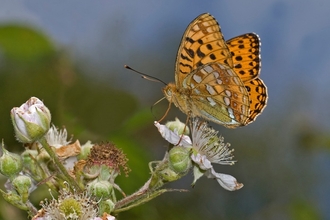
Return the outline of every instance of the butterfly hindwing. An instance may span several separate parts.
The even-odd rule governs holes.
[[[244,87],[245,86],[248,92],[250,101],[250,113],[248,119],[247,118],[246,124],[248,124],[254,121],[258,115],[260,115],[263,110],[266,106],[268,97],[267,92],[267,88],[261,79],[257,78],[244,83]]]
[[[215,123],[222,124],[227,127],[237,127],[244,123],[249,114],[249,99],[247,91],[242,81],[232,69],[224,65],[217,63],[209,63],[198,68],[187,76],[183,84],[185,86],[192,92],[189,97],[191,101],[191,107],[193,116],[203,117],[208,120],[214,121]]]
[[[260,48],[261,44],[260,39],[258,35],[254,33],[248,33],[233,38],[227,41],[228,48],[231,52],[232,57],[234,65],[234,69],[237,74],[242,80],[249,94],[250,104],[250,113],[248,118],[245,124],[248,124],[254,121],[256,118],[262,111],[265,107],[267,102],[267,89],[263,81],[259,78],[261,67],[261,61]]]
[[[235,37],[231,39],[226,42],[231,53],[235,72],[239,75],[243,82],[256,78],[260,73],[261,65],[260,48],[261,42],[260,44],[260,39],[258,35],[253,33],[248,33]]]

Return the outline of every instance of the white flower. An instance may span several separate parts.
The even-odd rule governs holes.
[[[71,138],[68,142],[67,139],[67,130],[64,128],[60,130],[58,129],[53,125],[49,130],[45,137],[49,145],[55,148],[55,151],[58,157],[64,161],[64,166],[69,170],[73,169],[75,162],[77,162],[77,158],[76,156],[80,154],[81,150],[81,146],[79,140],[76,140],[74,143],[70,144],[71,142]]]
[[[212,163],[215,163],[225,165],[232,165],[234,164],[232,153],[234,151],[229,149],[230,144],[226,144],[223,142],[225,138],[217,136],[218,132],[213,129],[209,128],[205,121],[199,121],[198,119],[194,119],[192,123],[192,127],[193,151],[191,158],[196,164],[194,168],[195,179],[193,185],[197,180],[203,174],[207,177],[216,179],[219,184],[225,189],[230,191],[237,190],[243,187],[243,184],[237,182],[235,178],[229,175],[225,174],[217,173],[213,168]]]
[[[185,135],[179,135],[177,129],[174,129],[174,131],[170,130],[167,126],[159,124],[156,120],[154,123],[154,124],[158,129],[163,138],[173,145],[185,146],[192,145],[192,143],[189,136]],[[180,140],[180,144],[179,142]]]
[[[23,104],[19,107],[14,107],[11,111],[11,117],[12,121],[15,131],[16,137],[20,142],[25,143],[31,143],[37,140],[46,134],[50,126],[51,116],[50,112],[46,106],[39,99],[35,97],[31,97],[27,102]]]
[[[34,219],[51,220],[57,219],[70,220],[76,219],[83,220],[87,220],[96,219],[98,212],[98,203],[86,192],[82,192],[80,193],[76,191],[72,192],[69,190],[68,186],[67,186],[59,191],[59,195],[57,199],[55,199],[52,194],[52,198],[50,201],[46,200],[45,202],[41,203],[42,209]]]
[[[190,131],[189,132],[189,127],[184,123],[183,123],[177,118],[175,118],[175,121],[170,121],[165,124],[165,126],[169,128],[171,130],[177,132],[180,136],[181,134],[188,135],[189,135]]]
[[[102,216],[102,219],[101,217],[97,217],[92,220],[116,220],[116,218],[115,217],[110,215],[106,213]]]
[[[58,130],[53,124],[52,127],[51,127],[46,135],[46,139],[48,144],[53,147],[58,148],[67,145],[71,142],[71,138],[68,142],[67,139],[67,130],[64,128],[60,130]]]
[[[229,149],[230,144],[225,144],[223,137],[217,137],[218,132],[208,127],[207,123],[203,121],[199,121],[199,119],[195,118],[192,123],[191,129],[192,133],[192,142],[188,136],[184,135],[182,137],[175,132],[171,131],[165,126],[155,122],[155,126],[157,127],[164,139],[173,144],[177,144],[181,138],[180,144],[179,145],[191,148],[192,146],[192,151],[191,158],[194,163],[194,177],[193,186],[200,177],[204,175],[208,178],[216,179],[221,186],[227,190],[232,191],[237,190],[243,187],[243,184],[237,182],[237,180],[232,176],[227,174],[217,173],[213,168],[212,163],[215,163],[223,165],[232,165],[234,164],[232,153],[234,151]]]

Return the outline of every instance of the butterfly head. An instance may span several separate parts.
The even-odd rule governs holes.
[[[188,115],[188,114],[191,110],[191,107],[189,107],[189,96],[190,92],[182,88],[177,88],[177,86],[173,83],[169,83],[163,88],[163,92],[165,96],[165,97],[169,102],[171,105],[172,103],[177,107],[184,113]]]
[[[176,91],[176,87],[175,84],[171,83],[168,84],[162,89],[164,94],[166,98],[169,102],[172,102],[173,93],[177,92]]]

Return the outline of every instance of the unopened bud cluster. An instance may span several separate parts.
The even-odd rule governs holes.
[[[127,165],[127,159],[121,150],[111,143],[103,143],[99,145],[95,145],[89,142],[81,146],[78,140],[71,144],[71,140],[67,141],[67,132],[65,129],[59,130],[54,126],[50,127],[51,121],[51,115],[49,109],[38,99],[33,97],[24,104],[11,110],[11,117],[16,137],[18,141],[24,144],[25,151],[20,154],[12,153],[5,149],[4,144],[2,144],[0,154],[0,173],[9,179],[5,185],[7,192],[0,190],[0,192],[5,200],[19,208],[25,210],[36,219],[98,219],[98,216],[106,216],[106,219],[114,219],[109,214],[114,210],[116,199],[115,190],[119,190],[123,194],[122,190],[114,183],[116,178],[120,173],[122,169],[127,175],[130,170]],[[31,192],[38,188],[39,184],[46,184],[50,190],[60,192],[58,200],[54,197],[50,202],[46,201],[42,203],[42,209],[38,213],[29,200]]]

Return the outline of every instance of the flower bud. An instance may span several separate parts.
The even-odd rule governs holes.
[[[91,149],[91,148],[95,145],[90,142],[92,141],[88,141],[83,145],[81,146],[81,150],[79,155],[77,156],[79,160],[86,160],[88,157],[90,153]]]
[[[94,196],[98,199],[102,199],[104,200],[112,197],[114,192],[113,187],[113,186],[110,182],[106,181],[101,181],[95,180],[89,185],[88,189],[90,194]]]
[[[2,196],[6,201],[19,208],[23,210],[28,210],[29,207],[28,207],[25,202],[24,204],[21,200],[20,194],[19,196],[16,192],[9,191],[11,192],[5,192],[0,189],[0,192]]]
[[[185,173],[191,168],[192,164],[192,162],[190,158],[190,149],[185,147],[178,146],[174,146],[169,152],[169,163],[171,168],[176,172],[181,173]]]
[[[37,140],[46,134],[50,127],[51,116],[50,112],[46,106],[39,99],[35,97],[31,97],[27,102],[23,104],[19,107],[14,107],[11,111],[11,117],[15,132],[17,140],[23,143],[29,143],[33,142]]]
[[[32,150],[26,149],[21,155],[23,162],[25,170],[26,168],[30,173],[31,177],[36,181],[39,182],[43,180],[47,175],[46,174],[41,167],[41,161],[37,161],[38,151],[36,150]]]
[[[12,182],[12,183],[15,188],[15,189],[21,197],[23,203],[24,203],[28,200],[29,194],[29,192],[32,186],[32,181],[30,177],[24,175],[20,175],[20,176],[15,177]]]
[[[162,170],[159,170],[158,174],[162,181],[162,184],[169,182],[175,181],[181,178],[184,175],[180,175],[180,173],[174,171],[169,167],[166,168]]]
[[[180,135],[184,134],[185,135],[189,135],[190,131],[189,133],[189,128],[186,124],[181,122],[178,118],[175,118],[175,121],[171,121],[166,123],[165,126],[169,128],[170,130],[174,132],[177,131],[177,134]]]
[[[3,153],[1,157],[0,158],[0,173],[4,175],[9,178],[11,178],[15,176],[22,170],[23,166],[22,160],[20,156],[16,154],[10,152],[5,149],[3,143],[2,145],[2,149]]]
[[[104,201],[101,201],[99,204],[99,213],[110,213],[114,210],[115,206],[115,204],[112,200],[108,199]]]

